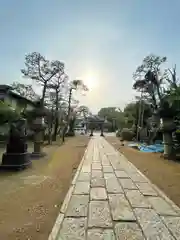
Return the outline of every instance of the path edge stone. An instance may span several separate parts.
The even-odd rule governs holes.
[[[139,169],[126,158],[124,154],[120,152],[116,149],[114,148],[117,153],[125,158],[128,163],[134,167],[135,166],[137,170],[138,173],[147,180],[147,184],[148,182],[152,187],[159,195],[161,197],[169,204],[170,204],[175,211],[180,215],[180,209],[166,194],[158,187],[150,181],[151,180],[147,178]]]
[[[58,236],[59,230],[60,232],[60,228],[64,218],[64,214],[60,213],[57,218],[50,234],[48,238],[48,240],[56,240]]]
[[[51,232],[48,238],[48,240],[57,240],[58,234],[60,230],[62,222],[63,222],[64,218],[64,214],[66,211],[69,203],[72,196],[72,195],[76,181],[78,177],[86,156],[88,148],[88,145],[87,148],[85,150],[84,154],[80,163],[75,174],[70,186],[67,193],[65,197],[59,213],[54,224]],[[90,141],[89,142],[90,144]]]
[[[62,205],[60,210],[61,211],[59,212],[64,214],[66,211],[69,203],[74,189],[74,185],[71,185],[65,197]]]

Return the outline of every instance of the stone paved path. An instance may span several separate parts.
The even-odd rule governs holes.
[[[180,240],[180,209],[170,200],[155,186],[133,165],[122,155],[121,155],[103,138],[93,137],[90,142],[80,165],[70,187],[61,209],[60,213],[49,237],[49,240],[140,240]]]

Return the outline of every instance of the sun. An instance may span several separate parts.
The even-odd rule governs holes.
[[[97,76],[90,74],[89,74],[84,77],[84,81],[88,88],[91,90],[95,88],[97,88],[98,84],[98,80]]]

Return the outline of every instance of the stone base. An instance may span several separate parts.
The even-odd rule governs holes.
[[[26,168],[30,166],[32,163],[30,159],[30,154],[27,152],[23,153],[4,153],[2,159],[2,165],[0,165],[0,169],[2,169],[21,170]]]
[[[31,154],[31,158],[34,159],[38,159],[46,156],[46,153],[42,152],[32,152]]]
[[[176,155],[174,154],[169,155],[167,154],[163,154],[163,158],[169,160],[175,160],[176,159]]]

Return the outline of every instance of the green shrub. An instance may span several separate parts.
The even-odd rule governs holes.
[[[132,140],[134,136],[134,132],[131,130],[127,128],[123,128],[120,135],[122,139],[123,140],[128,141],[132,141]]]
[[[5,103],[1,101],[0,102],[0,124],[2,125],[9,122],[10,124],[10,122],[15,120],[19,118],[19,116],[20,116],[18,112],[6,103]]]

